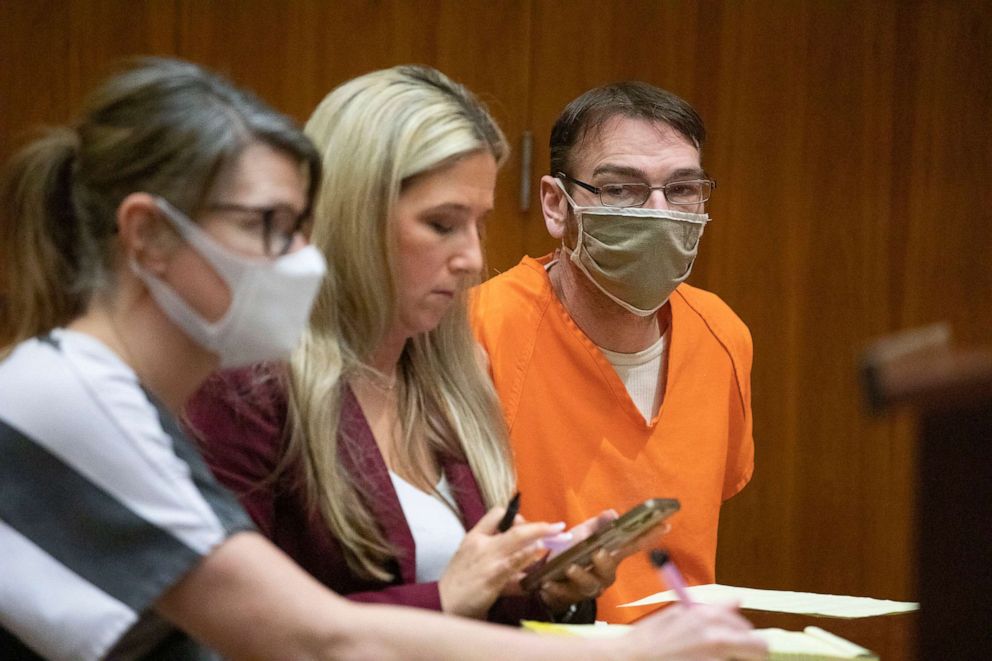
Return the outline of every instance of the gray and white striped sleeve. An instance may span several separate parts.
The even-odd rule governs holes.
[[[156,600],[234,531],[253,527],[232,496],[215,482],[196,451],[168,413],[161,410],[137,384],[132,372],[100,356],[56,344],[34,343],[31,351],[17,352],[0,366],[0,554],[4,568],[0,575],[0,624],[37,653],[50,658],[100,658],[155,616],[149,610]]]

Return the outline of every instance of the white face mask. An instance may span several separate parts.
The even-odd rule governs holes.
[[[650,316],[662,307],[679,284],[688,278],[697,253],[699,240],[709,219],[708,215],[680,211],[630,207],[578,206],[566,191],[560,179],[554,180],[562,190],[576,217],[579,230],[575,250],[564,249],[573,264],[605,295],[620,306],[638,316]]]
[[[145,284],[153,298],[168,318],[200,345],[219,356],[222,368],[245,366],[261,361],[285,358],[295,348],[308,322],[311,309],[326,270],[326,262],[318,249],[312,245],[272,260],[259,260],[242,257],[225,248],[164,199],[156,197],[156,204],[190,246],[209,263],[231,290],[231,302],[222,319],[212,323],[203,318],[169,285],[131,259],[130,268]]]

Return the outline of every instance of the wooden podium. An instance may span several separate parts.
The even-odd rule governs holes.
[[[865,387],[872,407],[878,412],[895,406],[907,406],[916,414],[918,429],[917,593],[921,605],[916,646],[917,659],[992,659],[992,349],[950,349],[947,329],[937,326],[884,339],[866,351],[864,367]]]

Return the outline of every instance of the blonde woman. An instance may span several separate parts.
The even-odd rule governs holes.
[[[400,603],[498,621],[517,622],[521,616],[589,621],[594,615],[594,598],[613,581],[617,557],[601,553],[592,569],[571,568],[568,580],[546,584],[537,594],[522,596],[517,588],[520,572],[546,554],[543,543],[526,544],[496,530],[501,509],[513,495],[515,481],[500,409],[467,324],[466,294],[482,269],[481,235],[492,207],[497,170],[507,153],[505,138],[486,110],[466,89],[430,68],[408,66],[375,72],[347,82],[330,93],[314,112],[305,129],[322,153],[325,172],[311,239],[332,264],[304,342],[287,370],[273,367],[220,376],[195,399],[187,414],[218,477],[237,492],[260,528],[319,580],[355,600]],[[574,532],[583,536],[601,522],[595,519]]]

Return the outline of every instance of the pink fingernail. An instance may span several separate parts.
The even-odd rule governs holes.
[[[545,537],[541,540],[545,547],[553,551],[558,551],[563,550],[571,546],[574,540],[573,534],[569,532],[564,532],[554,535]]]

